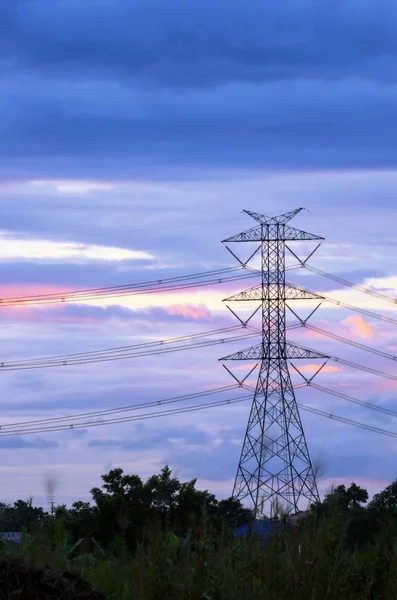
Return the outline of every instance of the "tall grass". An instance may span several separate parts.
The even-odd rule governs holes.
[[[196,532],[182,539],[159,528],[152,530],[132,554],[121,537],[115,538],[112,546],[105,551],[96,543],[91,544],[91,551],[80,553],[84,540],[72,541],[60,522],[55,524],[54,540],[41,533],[25,537],[19,552],[35,564],[46,564],[57,569],[75,570],[110,598],[117,600],[342,600],[392,600],[397,597],[397,548],[392,535],[387,529],[380,532],[376,542],[361,549],[348,549],[346,542],[347,520],[336,512],[319,524],[312,520],[302,524],[299,529],[287,530],[276,536],[265,547],[261,541],[236,539],[230,533],[213,531],[205,519]]]

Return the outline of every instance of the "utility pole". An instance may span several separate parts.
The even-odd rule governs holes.
[[[257,361],[244,380],[240,380],[224,365],[241,386],[254,369],[259,367],[258,377],[234,485],[233,497],[243,502],[248,500],[253,507],[257,518],[265,516],[271,517],[281,509],[286,514],[293,514],[319,500],[316,480],[297,405],[289,370],[289,361],[297,359],[324,359],[316,373],[325,365],[328,357],[286,341],[286,311],[287,307],[304,325],[303,321],[289,305],[290,300],[319,300],[308,319],[321,304],[322,297],[285,283],[286,251],[292,253],[302,266],[315,252],[324,238],[293,228],[287,224],[302,208],[274,217],[269,217],[248,211],[244,211],[260,224],[223,241],[226,247],[245,269],[258,253],[261,261],[260,276],[262,281],[256,286],[225,299],[226,305],[245,327],[255,314],[261,311],[261,343],[257,345],[221,358],[220,361]],[[317,246],[303,262],[290,247],[289,243],[294,241],[317,242]],[[228,303],[252,301],[258,305],[249,318],[243,321]],[[256,248],[247,261],[241,261],[228,245],[233,243],[255,243]]]

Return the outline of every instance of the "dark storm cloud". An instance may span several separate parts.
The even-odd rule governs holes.
[[[125,88],[112,90],[105,82],[88,85],[88,90],[71,81],[66,87],[38,80],[32,86],[45,86],[40,99],[28,100],[33,88],[23,91],[17,81],[15,93],[19,99],[17,105],[8,92],[3,99],[3,112],[8,118],[3,126],[5,130],[0,142],[0,152],[9,167],[24,169],[22,158],[33,155],[46,161],[48,172],[78,173],[82,165],[73,164],[77,157],[89,157],[89,162],[96,159],[96,172],[115,177],[118,172],[134,173],[145,165],[147,169],[160,165],[191,164],[221,166],[231,164],[242,167],[277,166],[282,165],[321,166],[394,165],[396,158],[395,147],[397,115],[397,97],[394,88],[354,81],[327,84],[315,81],[280,82],[257,85],[234,84],[207,91],[179,93],[172,91],[159,96],[156,92],[143,92],[139,86],[129,90]],[[55,158],[62,156],[69,161],[57,165]],[[86,176],[95,176],[88,164]],[[100,164],[104,157],[109,157],[105,165]],[[131,162],[127,168],[127,156]]]
[[[283,78],[313,77],[330,78],[361,76],[382,81],[394,80],[393,68],[397,47],[394,25],[397,19],[397,6],[390,0],[345,0],[314,2],[310,0],[290,0],[280,3],[265,3],[260,0],[237,0],[233,2],[204,0],[198,3],[193,0],[138,0],[132,3],[127,0],[92,0],[84,2],[77,0],[9,0],[3,3],[0,15],[2,27],[1,55],[13,65],[22,65],[44,70],[49,73],[64,72],[87,76],[100,72],[135,77],[159,85],[205,86],[234,81],[254,81]]]
[[[226,167],[394,166],[397,113],[394,67],[397,41],[393,31],[397,16],[396,3],[377,0],[325,2],[290,1],[271,6],[257,0],[215,3],[174,0],[167,2],[142,0],[130,4],[127,0],[34,2],[30,0],[14,3],[10,1],[3,8],[0,49],[2,82],[0,108],[3,114],[0,154],[4,160],[0,173],[9,177],[55,176],[124,177],[167,169],[197,166]]]

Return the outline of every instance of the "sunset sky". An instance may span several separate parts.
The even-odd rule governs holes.
[[[141,282],[230,267],[236,263],[220,241],[256,224],[242,209],[272,215],[304,207],[290,225],[327,238],[309,264],[322,270],[397,298],[396,234],[397,90],[395,79],[397,4],[389,0],[354,0],[265,2],[257,0],[182,0],[4,0],[0,5],[0,298],[24,296]],[[249,410],[248,402],[197,412],[83,430],[0,437],[2,502],[33,495],[36,503],[46,503],[45,480],[54,478],[56,503],[86,499],[104,471],[117,466],[146,478],[168,463],[182,480],[198,477],[198,485],[226,498],[231,493]],[[1,362],[110,348],[229,327],[237,323],[221,300],[255,283],[250,280],[191,290],[44,306],[0,307]],[[111,362],[1,373],[0,425],[160,400],[233,383],[217,359],[251,344],[246,340],[222,346]],[[395,454],[397,440],[301,411],[310,453],[322,465],[321,494],[333,484],[357,482],[374,493],[396,479]],[[311,324],[371,347],[397,354],[397,327],[326,303],[315,314]],[[329,361],[316,383],[397,412],[397,383]],[[397,319],[393,305],[300,268],[288,275],[288,281],[333,298]],[[396,418],[305,388],[296,390],[297,402],[397,433]],[[397,375],[393,362],[307,330],[291,330],[289,339],[331,355]],[[315,366],[307,363],[302,370],[310,374]]]

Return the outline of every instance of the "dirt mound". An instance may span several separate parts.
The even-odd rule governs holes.
[[[96,590],[87,582],[77,575],[64,571],[55,571],[47,567],[37,568],[30,567],[25,560],[14,559],[0,559],[0,600],[106,600],[104,595]]]

